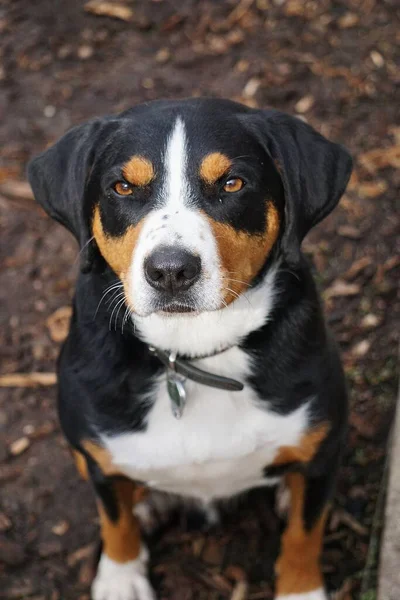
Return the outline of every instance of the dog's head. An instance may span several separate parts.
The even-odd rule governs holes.
[[[93,237],[95,249],[123,282],[127,302],[136,314],[144,316],[156,312],[199,312],[216,310],[230,303],[262,276],[274,256],[282,255],[286,262],[293,265],[299,260],[301,241],[310,228],[326,216],[339,201],[351,173],[351,158],[342,147],[328,141],[300,120],[275,111],[253,110],[229,101],[210,99],[195,99],[183,101],[160,101],[141,105],[118,116],[95,120],[71,130],[61,140],[30,163],[29,178],[37,199],[51,216],[65,225],[78,239],[82,247]],[[89,261],[89,267],[93,251],[86,251]]]

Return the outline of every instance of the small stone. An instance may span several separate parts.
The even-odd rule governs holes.
[[[50,118],[54,117],[56,113],[56,109],[55,107],[51,105],[47,105],[44,109],[43,113],[46,118]]]
[[[369,314],[368,314],[363,318],[361,322],[361,326],[366,329],[372,329],[378,326],[381,322],[381,319],[376,315],[371,313]]]
[[[9,449],[10,453],[14,456],[17,456],[23,453],[28,449],[30,445],[30,441],[28,437],[24,436],[15,441],[10,445]]]
[[[311,109],[314,104],[315,101],[313,96],[311,95],[307,95],[302,98],[296,103],[295,108],[296,112],[302,114],[307,112]]]
[[[346,12],[343,16],[338,19],[338,24],[340,28],[344,29],[353,27],[359,22],[359,18],[357,14],[350,12]]]
[[[359,357],[364,357],[368,352],[371,346],[371,342],[368,340],[362,340],[353,347],[352,352],[353,355]]]
[[[257,78],[251,78],[247,83],[244,88],[243,91],[243,96],[247,98],[251,98],[255,95],[259,88],[261,84],[260,80]]]
[[[382,55],[378,52],[374,50],[370,52],[370,57],[373,63],[377,68],[381,68],[384,66],[385,62],[385,61]]]
[[[89,59],[93,54],[94,51],[92,46],[90,46],[86,44],[84,44],[78,48],[77,54],[80,59],[85,60]]]
[[[62,520],[57,523],[53,526],[51,531],[56,535],[59,536],[63,536],[69,529],[69,524],[66,520]]]
[[[155,58],[156,62],[160,63],[161,64],[165,64],[170,59],[171,55],[171,54],[168,48],[161,48],[156,54]]]

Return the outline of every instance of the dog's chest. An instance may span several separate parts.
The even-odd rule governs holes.
[[[173,415],[164,377],[157,382],[155,390],[155,402],[149,414],[145,431],[102,438],[111,455],[113,464],[122,472],[131,478],[145,482],[150,486],[168,492],[197,497],[207,501],[215,498],[228,497],[250,488],[273,483],[263,477],[263,469],[273,462],[280,446],[296,446],[307,427],[307,409],[305,405],[286,416],[276,414],[260,403],[254,391],[247,385],[241,392],[230,392],[207,387],[190,381],[186,382],[188,401],[181,420],[177,420]],[[218,361],[207,359],[198,365],[205,369],[207,361],[213,362],[208,368],[220,374],[232,376],[232,368],[237,361],[236,372],[245,370],[244,358],[236,348],[226,352],[225,359],[231,359],[218,365]]]

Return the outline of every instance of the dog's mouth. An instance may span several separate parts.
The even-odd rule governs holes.
[[[166,303],[165,303],[157,308],[156,312],[162,315],[169,316],[179,314],[198,314],[198,309],[192,305],[188,303],[184,303],[176,301],[171,301]]]

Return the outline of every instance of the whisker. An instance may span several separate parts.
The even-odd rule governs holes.
[[[98,304],[94,315],[94,320],[96,317],[99,309],[102,302],[107,295],[114,289],[118,288],[123,287],[122,281],[117,283],[113,282],[103,293],[103,294]]]
[[[85,249],[95,238],[94,234],[83,246],[78,252],[73,264],[75,265],[79,259],[82,253]]]

